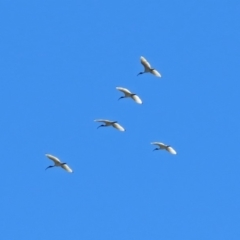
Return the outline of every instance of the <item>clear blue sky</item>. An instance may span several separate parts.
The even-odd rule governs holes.
[[[240,1],[162,1],[158,0],[140,1],[107,1],[87,0],[51,1],[0,1],[0,102],[1,114],[0,123],[1,163],[0,238],[7,240],[23,239],[28,240],[76,239],[93,240],[213,240],[240,240],[240,159],[238,151],[240,147],[240,115],[239,111],[240,67]],[[55,155],[72,167],[75,173],[70,174],[58,168],[43,170],[52,163],[45,157],[46,152]],[[122,94],[115,90],[117,86],[129,88],[143,99],[143,105],[138,105],[129,99],[117,100]],[[162,75],[161,79],[148,74],[136,76],[142,69],[139,59],[143,55]],[[118,121],[126,128],[127,132],[120,132],[112,128],[97,128],[96,118],[104,118]],[[163,151],[152,151],[151,141],[159,141],[173,146],[179,154],[175,156]]]

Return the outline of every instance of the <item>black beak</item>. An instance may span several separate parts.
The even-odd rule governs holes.
[[[158,150],[160,149],[156,148],[154,149],[153,150],[153,151]]]
[[[45,170],[49,169],[47,168],[52,168],[54,166],[48,166]]]

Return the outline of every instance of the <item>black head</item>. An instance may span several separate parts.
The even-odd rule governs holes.
[[[103,125],[98,126],[97,129],[101,127],[102,127],[106,126],[102,124]]]
[[[124,96],[121,96],[118,100],[125,98]]]
[[[159,150],[159,148],[154,148],[156,149],[152,149],[154,150],[152,151]]]
[[[54,167],[55,166],[49,166],[44,170],[48,170],[46,169]]]
[[[136,76],[143,74],[143,72],[141,72]]]

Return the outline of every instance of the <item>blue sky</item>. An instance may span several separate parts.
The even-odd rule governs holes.
[[[157,0],[141,1],[71,1],[1,1],[0,6],[0,67],[1,149],[1,198],[0,211],[1,239],[45,239],[126,240],[130,239],[169,240],[240,239],[240,192],[240,159],[238,154],[240,135],[239,92],[240,30],[240,1],[161,1]],[[46,152],[55,155],[68,164],[75,171],[71,175],[59,168],[43,170],[52,163],[45,157]],[[143,55],[162,75],[161,80],[149,74],[135,76],[143,69],[138,59]],[[117,120],[126,128],[127,132],[120,132],[112,128],[97,128],[98,124],[92,121],[98,118]],[[128,88],[142,98],[143,104],[139,105],[128,99],[117,101],[121,94],[116,90],[117,86]],[[173,146],[178,153],[175,157],[164,151],[152,151],[151,141],[159,141]]]

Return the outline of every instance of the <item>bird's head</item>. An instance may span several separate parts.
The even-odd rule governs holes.
[[[46,169],[54,167],[55,166],[49,166],[44,170],[48,170]]]

